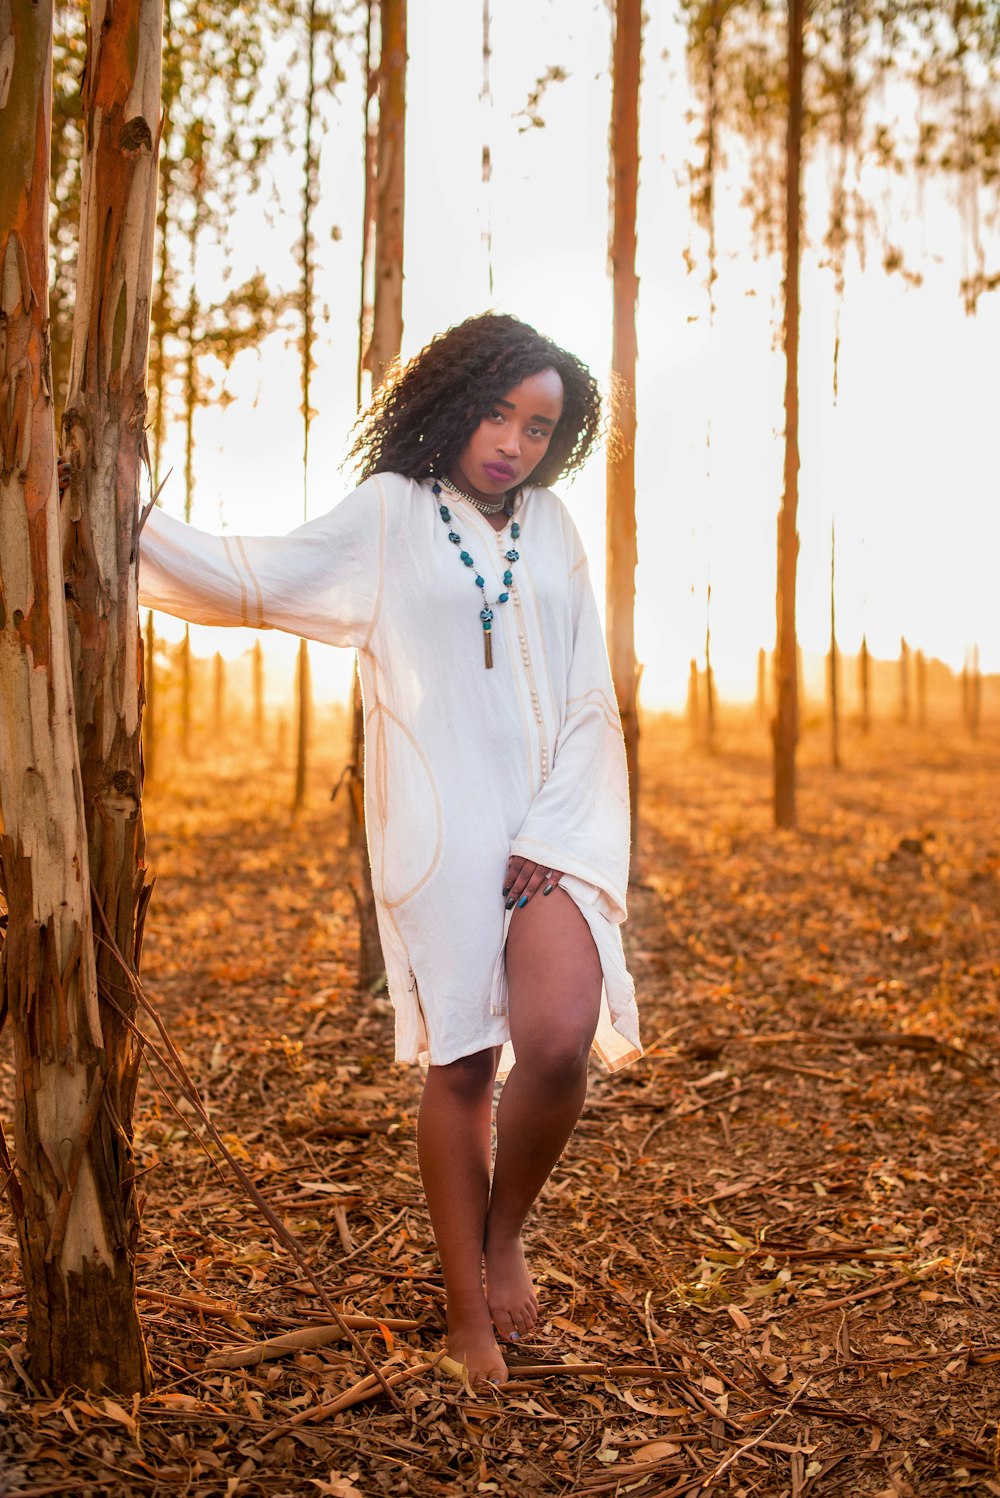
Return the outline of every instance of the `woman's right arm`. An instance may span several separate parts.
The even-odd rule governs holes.
[[[327,513],[284,536],[211,535],[174,519],[155,507],[147,518],[140,539],[139,603],[195,623],[279,629],[324,643],[365,648],[375,626],[381,593],[385,527],[385,498],[378,478],[368,480]]]

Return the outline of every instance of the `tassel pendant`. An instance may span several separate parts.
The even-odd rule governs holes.
[[[491,631],[488,627],[484,631],[484,657],[485,669],[493,669],[492,635]]]

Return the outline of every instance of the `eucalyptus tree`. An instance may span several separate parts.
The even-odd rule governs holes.
[[[407,52],[407,0],[380,0],[380,35],[376,172],[374,314],[370,358],[374,386],[380,385],[399,357],[403,327],[403,305],[406,76]]]
[[[366,113],[365,160],[367,193],[370,170],[373,174],[372,196],[365,209],[371,213],[371,226],[365,221],[366,246],[371,245],[372,269],[371,339],[365,353],[365,366],[371,373],[373,389],[379,386],[398,362],[402,343],[403,319],[406,91],[407,47],[407,0],[379,0],[377,7],[378,35],[378,69],[371,70],[371,9],[365,47],[369,89],[377,95],[377,122],[373,138],[370,131],[370,115]],[[356,855],[359,881],[354,895],[359,919],[358,987],[366,992],[381,982],[385,967],[379,932],[364,828],[363,713],[359,678],[356,670],[352,730],[351,839]]]
[[[638,277],[636,271],[636,223],[639,165],[639,100],[642,48],[642,0],[615,0],[613,22],[612,102],[610,137],[610,257],[612,280],[612,364],[614,432],[607,458],[606,521],[607,547],[606,596],[607,637],[611,669],[624,734],[630,789],[631,833],[633,860],[638,848],[639,730],[634,624],[637,555],[635,493],[636,386]]]
[[[140,1056],[133,987],[149,885],[145,874],[141,809],[141,645],[135,605],[147,342],[159,120],[161,0],[94,1],[80,101],[83,132],[75,309],[64,425],[74,477],[59,512],[47,321],[48,206],[51,114],[52,5],[39,0],[11,0],[0,11],[0,160],[0,239],[3,267],[2,397],[0,401],[0,633],[2,860],[8,926],[3,955],[3,1012],[12,1018],[16,1075],[14,1169],[4,1160],[28,1298],[27,1338],[32,1377],[47,1384],[141,1392],[150,1382],[135,1298],[135,1251],[139,1228],[131,1123]]]

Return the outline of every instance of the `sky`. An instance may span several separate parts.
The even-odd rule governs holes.
[[[825,166],[816,162],[806,178],[807,242],[802,269],[799,633],[807,652],[828,648],[830,527],[836,524],[838,635],[844,651],[856,651],[863,632],[876,656],[897,656],[900,637],[957,667],[974,642],[984,670],[1000,671],[1000,622],[995,583],[1000,544],[996,438],[1000,299],[986,296],[975,319],[965,316],[958,290],[963,256],[958,211],[946,188],[927,188],[919,216],[915,183],[869,177],[863,184],[873,200],[889,203],[892,231],[923,284],[883,273],[879,228],[872,229],[864,269],[851,252],[842,312],[839,396],[831,394],[836,298],[821,244],[830,188]],[[776,515],[781,493],[784,364],[780,352],[780,265],[753,255],[737,150],[719,182],[719,270],[714,317],[708,317],[703,234],[692,225],[686,175],[693,148],[682,39],[670,6],[648,6],[641,105],[637,439],[637,643],[645,707],[678,707],[683,703],[690,658],[703,659],[707,589],[710,584],[713,667],[722,696],[748,700],[754,691],[757,649],[773,645]],[[494,6],[491,111],[481,101],[481,7],[470,0],[410,0],[406,164],[404,358],[436,332],[489,306],[522,316],[585,359],[605,385],[610,361],[611,294],[607,263],[610,22],[606,0],[509,0]],[[354,409],[361,215],[361,69],[345,56],[348,77],[326,108],[317,222],[319,327],[307,499],[304,494],[297,354],[283,333],[215,374],[231,399],[198,415],[193,522],[209,530],[278,535],[335,504],[353,483],[341,466]],[[294,288],[301,159],[279,151],[264,191],[245,198],[230,222],[227,246],[207,245],[199,269],[205,297],[222,292],[226,270],[237,283],[261,268],[275,286]],[[603,453],[562,493],[584,537],[598,599],[603,603]],[[316,646],[312,662],[318,697],[345,695],[352,670],[347,654]],[[239,655],[252,641],[247,632],[197,629],[195,651]],[[268,637],[272,691],[288,691],[296,641]],[[166,509],[184,512],[180,432],[168,442]],[[531,128],[524,113],[528,94],[552,64],[569,75],[544,92],[541,128]],[[491,144],[492,294],[483,237],[487,211],[480,175],[484,133]],[[159,618],[162,634],[176,638],[178,625]]]

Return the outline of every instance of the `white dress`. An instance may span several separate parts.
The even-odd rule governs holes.
[[[503,592],[510,527],[498,533],[471,504],[445,491],[452,527],[443,522],[430,483],[388,473],[373,476],[326,514],[281,537],[213,536],[153,510],[141,535],[139,594],[141,603],[196,623],[274,628],[358,651],[365,710],[366,822],[378,921],[396,1019],[396,1059],[439,1065],[509,1040],[504,945],[511,918],[500,892],[511,852],[565,872],[562,885],[586,918],[600,955],[604,985],[595,1049],[611,1069],[641,1055],[633,983],[626,969],[619,927],[625,917],[629,845],[629,806],[624,747],[601,627],[580,539],[563,502],[549,490],[526,485],[515,510],[520,529],[509,601],[493,608],[493,670],[485,669],[477,571],[484,577],[490,604]],[[459,550],[471,552],[475,567],[463,565]],[[450,527],[461,535],[461,548],[448,541]]]

